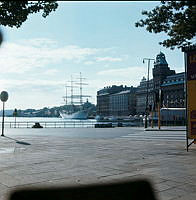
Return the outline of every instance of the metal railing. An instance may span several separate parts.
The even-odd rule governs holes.
[[[89,121],[72,120],[68,121],[39,121],[39,122],[40,125],[44,128],[91,128],[95,127],[95,124],[105,124],[112,123],[112,126],[115,127],[119,126],[119,122],[105,122]],[[38,121],[16,121],[18,122],[10,121],[6,121],[4,124],[5,128],[32,128],[33,124],[34,126]],[[120,121],[120,124],[122,124],[122,127],[131,126],[136,126],[140,127],[143,126],[143,123],[141,122],[136,123],[136,124],[129,122],[121,123]],[[1,128],[1,124],[0,122],[0,126]]]
[[[95,121],[40,121],[39,124],[44,128],[70,128],[81,127],[79,128],[85,127],[87,128],[94,127]],[[5,122],[5,128],[32,128],[32,126],[38,121],[26,121],[28,122],[20,121],[16,122]],[[1,123],[0,125],[1,127]]]

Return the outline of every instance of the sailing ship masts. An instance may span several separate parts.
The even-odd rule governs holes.
[[[73,85],[72,74],[71,77],[71,105],[73,105]]]
[[[67,86],[66,89],[66,99],[65,97],[66,101],[66,106],[67,104]]]
[[[89,85],[87,83],[83,83],[83,80],[87,79],[82,77],[82,73],[80,71],[80,77],[77,79],[79,79],[79,83],[75,83],[79,85],[80,89],[80,103],[82,106],[83,102],[83,97],[87,97],[83,95],[83,90],[82,85]]]
[[[63,96],[64,100],[65,102],[66,100],[66,105],[70,104],[73,105],[75,104],[73,103],[76,103],[82,105],[83,103],[83,98],[86,97],[92,97],[88,95],[83,95],[83,90],[82,86],[84,85],[88,85],[88,84],[83,82],[84,79],[87,79],[82,77],[82,73],[80,71],[80,77],[76,79],[80,79],[79,80],[78,82],[73,80],[73,76],[71,74],[71,80],[67,82],[70,82],[70,85],[66,85],[65,88],[66,86],[66,93],[65,95],[67,96]],[[79,91],[80,89],[79,95],[74,95],[74,88],[79,88]],[[70,88],[70,94],[68,97],[67,90],[68,92],[67,88]],[[74,99],[78,99],[78,102],[75,102]],[[69,104],[68,102],[68,98],[70,99]],[[75,86],[75,85],[79,85],[80,86]]]
[[[82,76],[80,71],[80,100],[81,106],[83,102],[82,101]]]
[[[75,98],[80,99],[81,95],[74,95],[70,96],[63,96],[63,98]],[[82,95],[82,97],[90,97],[92,96],[86,95]]]

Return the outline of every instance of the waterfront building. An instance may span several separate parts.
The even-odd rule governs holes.
[[[97,92],[97,114],[103,116],[123,116],[134,115],[136,111],[136,103],[135,94],[136,88],[132,87],[122,86],[124,85],[118,86],[114,85],[110,87],[106,87],[102,89]]]
[[[157,105],[159,94],[161,92],[161,98],[160,102],[162,107],[166,107],[175,108],[179,107],[181,108],[185,107],[185,89],[184,85],[185,81],[185,73],[176,73],[175,70],[171,70],[167,63],[165,55],[161,51],[156,57],[152,71],[153,78],[148,81],[143,77],[138,87],[126,87],[113,85],[112,87],[105,87],[97,92],[97,114],[104,116],[125,116],[138,114],[138,115],[142,114],[143,116],[146,112],[146,108],[148,112],[152,110],[157,110]],[[148,92],[148,103],[147,100],[147,90]]]
[[[105,87],[102,89],[98,91],[97,92],[97,115],[105,116],[109,116],[110,114],[110,107],[112,106],[109,106],[110,102],[110,95],[126,90],[127,90],[127,87],[124,88],[123,85],[118,86],[114,85],[106,87]]]
[[[136,92],[137,88],[132,86],[131,85],[129,96],[129,109],[128,107],[129,111],[129,115],[135,115],[136,113]]]
[[[184,88],[185,80],[185,73],[183,72],[181,73],[180,73],[166,77],[166,79],[164,79],[163,83],[161,86],[162,94],[163,92],[162,99],[162,106],[165,107],[171,107],[175,108],[177,107],[182,108],[186,106],[185,103],[185,86]]]
[[[161,51],[156,57],[152,71],[153,75],[153,79],[149,80],[148,95],[148,103],[147,108],[149,112],[152,109],[157,109],[157,97],[159,97],[159,92],[161,92],[161,98],[160,103],[161,103],[160,107],[185,107],[185,103],[184,105],[185,100],[184,83],[184,72],[180,73],[175,73],[175,70],[171,70],[168,66],[165,56]],[[146,110],[147,87],[147,80],[143,77],[142,81],[141,81],[139,86],[137,87],[136,96],[136,113],[139,114],[145,114]]]
[[[146,110],[146,106],[147,90],[147,81],[145,77],[143,77],[138,87],[137,86],[136,95],[136,113],[140,115],[140,114],[144,115]],[[150,81],[149,79],[148,92],[148,108],[149,106],[150,104],[150,108],[154,103],[153,88],[153,79],[151,79]]]
[[[97,94],[97,114],[103,116],[109,116],[109,94],[108,92],[104,92],[106,93]]]
[[[110,116],[126,116],[133,115],[137,112],[135,111],[136,105],[135,92],[136,88],[132,87],[128,89],[114,94],[110,95],[109,100],[109,112]]]
[[[170,67],[169,69],[168,64],[166,60],[165,56],[161,51],[156,57],[154,65],[154,66],[153,70],[152,68],[153,76],[154,92],[159,91],[157,90],[161,89],[161,86],[164,80],[167,76],[173,75],[175,74],[175,70],[170,70]]]

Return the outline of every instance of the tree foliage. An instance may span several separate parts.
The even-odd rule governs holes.
[[[55,2],[57,1],[0,1],[0,24],[6,26],[19,28],[22,24],[24,22],[27,20],[29,14],[36,13],[41,11],[43,12],[42,15],[43,17],[47,17],[50,13],[50,12],[55,11],[58,6],[59,5]]]
[[[195,39],[196,33],[196,1],[161,1],[161,5],[156,7],[151,11],[142,11],[142,15],[144,15],[148,17],[144,20],[142,19],[134,24],[137,27],[143,27],[145,26],[147,31],[152,33],[152,32],[156,33],[165,32],[169,37],[169,38],[159,43],[165,47],[173,49],[176,47],[180,48],[186,46],[187,46],[193,43],[193,39]]]

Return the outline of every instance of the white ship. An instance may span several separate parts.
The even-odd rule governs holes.
[[[83,95],[82,92],[82,86],[87,84],[82,81],[86,78],[82,78],[81,71],[80,73],[79,82],[77,81],[73,81],[72,76],[71,77],[71,82],[70,80],[71,86],[65,85],[66,90],[66,94],[67,95],[63,96],[64,100],[66,103],[67,109],[60,112],[60,116],[64,119],[78,119],[83,120],[88,119],[88,109],[86,109],[83,102],[83,98],[87,98],[91,96],[87,95]],[[79,95],[75,95],[74,92],[74,88],[78,88],[79,87],[75,85],[79,85],[80,92]],[[67,91],[68,88],[70,88],[70,96],[68,96]],[[77,102],[73,101],[76,99],[80,100]],[[68,99],[70,99],[70,102],[68,102]],[[88,104],[88,99],[87,102]]]
[[[82,111],[78,111],[73,113],[60,112],[60,116],[64,119],[78,119],[83,120],[88,119],[88,112],[84,110],[80,110]]]

